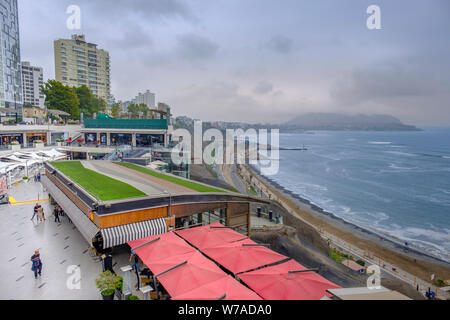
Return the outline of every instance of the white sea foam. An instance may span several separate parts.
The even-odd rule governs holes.
[[[398,155],[411,157],[416,156],[415,154],[407,153],[408,152],[394,151],[384,151],[384,153],[386,153]]]
[[[391,164],[390,163],[389,168],[401,170],[410,170],[417,169],[417,167],[405,167],[399,166],[395,164]]]
[[[392,143],[392,142],[376,141],[370,141],[369,144],[378,145],[391,145]]]

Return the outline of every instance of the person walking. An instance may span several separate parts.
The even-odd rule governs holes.
[[[131,251],[131,253],[129,261],[132,262],[131,266],[135,271],[137,279],[137,283],[136,286],[139,291],[140,286],[139,271],[140,273],[139,260],[139,259],[137,255],[134,251]]]
[[[38,220],[39,220],[38,215],[38,211],[41,206],[37,203],[36,204],[34,208],[34,212],[32,217],[31,220],[33,220],[36,215],[37,219]]]
[[[43,208],[41,207],[43,206],[39,206],[38,211],[38,218],[41,223],[43,221],[46,220]]]
[[[60,211],[58,207],[59,206],[55,206],[54,211],[53,211],[55,219],[54,222],[56,222],[60,223],[59,214],[60,216]]]
[[[40,258],[40,255],[39,250],[36,250],[34,255],[32,256],[31,257],[32,266],[31,270],[34,272],[35,278],[36,280],[39,274],[40,277],[41,276],[42,268],[42,262]]]

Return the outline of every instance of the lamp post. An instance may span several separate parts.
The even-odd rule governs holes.
[[[162,193],[167,194],[169,194],[169,198],[168,211],[168,217],[171,217],[171,193],[166,190]]]

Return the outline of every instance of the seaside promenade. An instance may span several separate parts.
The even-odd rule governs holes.
[[[419,290],[424,296],[429,287],[430,289],[436,292],[436,298],[444,300],[450,299],[450,293],[442,290],[431,283],[423,280],[412,274],[405,271],[389,262],[374,255],[366,249],[360,248],[347,242],[315,225],[312,224],[304,219],[282,198],[275,193],[270,184],[261,177],[253,172],[246,166],[240,166],[240,173],[249,181],[251,181],[252,186],[261,191],[268,198],[279,203],[288,213],[297,218],[317,231],[325,241],[329,243],[330,247],[338,249],[366,262],[366,266],[375,265],[379,266],[381,271],[390,275],[409,284],[415,288],[419,285]]]

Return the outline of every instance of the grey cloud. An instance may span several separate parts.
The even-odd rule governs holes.
[[[254,93],[259,94],[261,95],[266,94],[273,92],[274,88],[273,84],[267,81],[262,81],[258,83],[253,90]]]
[[[219,47],[216,43],[202,36],[192,33],[184,34],[177,37],[178,42],[176,48],[177,53],[187,60],[196,61],[208,59],[212,58],[218,51]]]
[[[86,8],[93,10],[100,15],[116,18],[126,16],[123,12],[136,14],[144,18],[165,17],[178,17],[189,20],[196,20],[196,17],[186,2],[178,0],[129,0],[113,0],[115,1],[107,0],[81,0],[79,3],[81,9]]]
[[[278,35],[277,36],[273,36],[265,45],[267,48],[273,51],[278,53],[285,54],[290,53],[294,48],[294,43],[293,39],[284,36]]]

